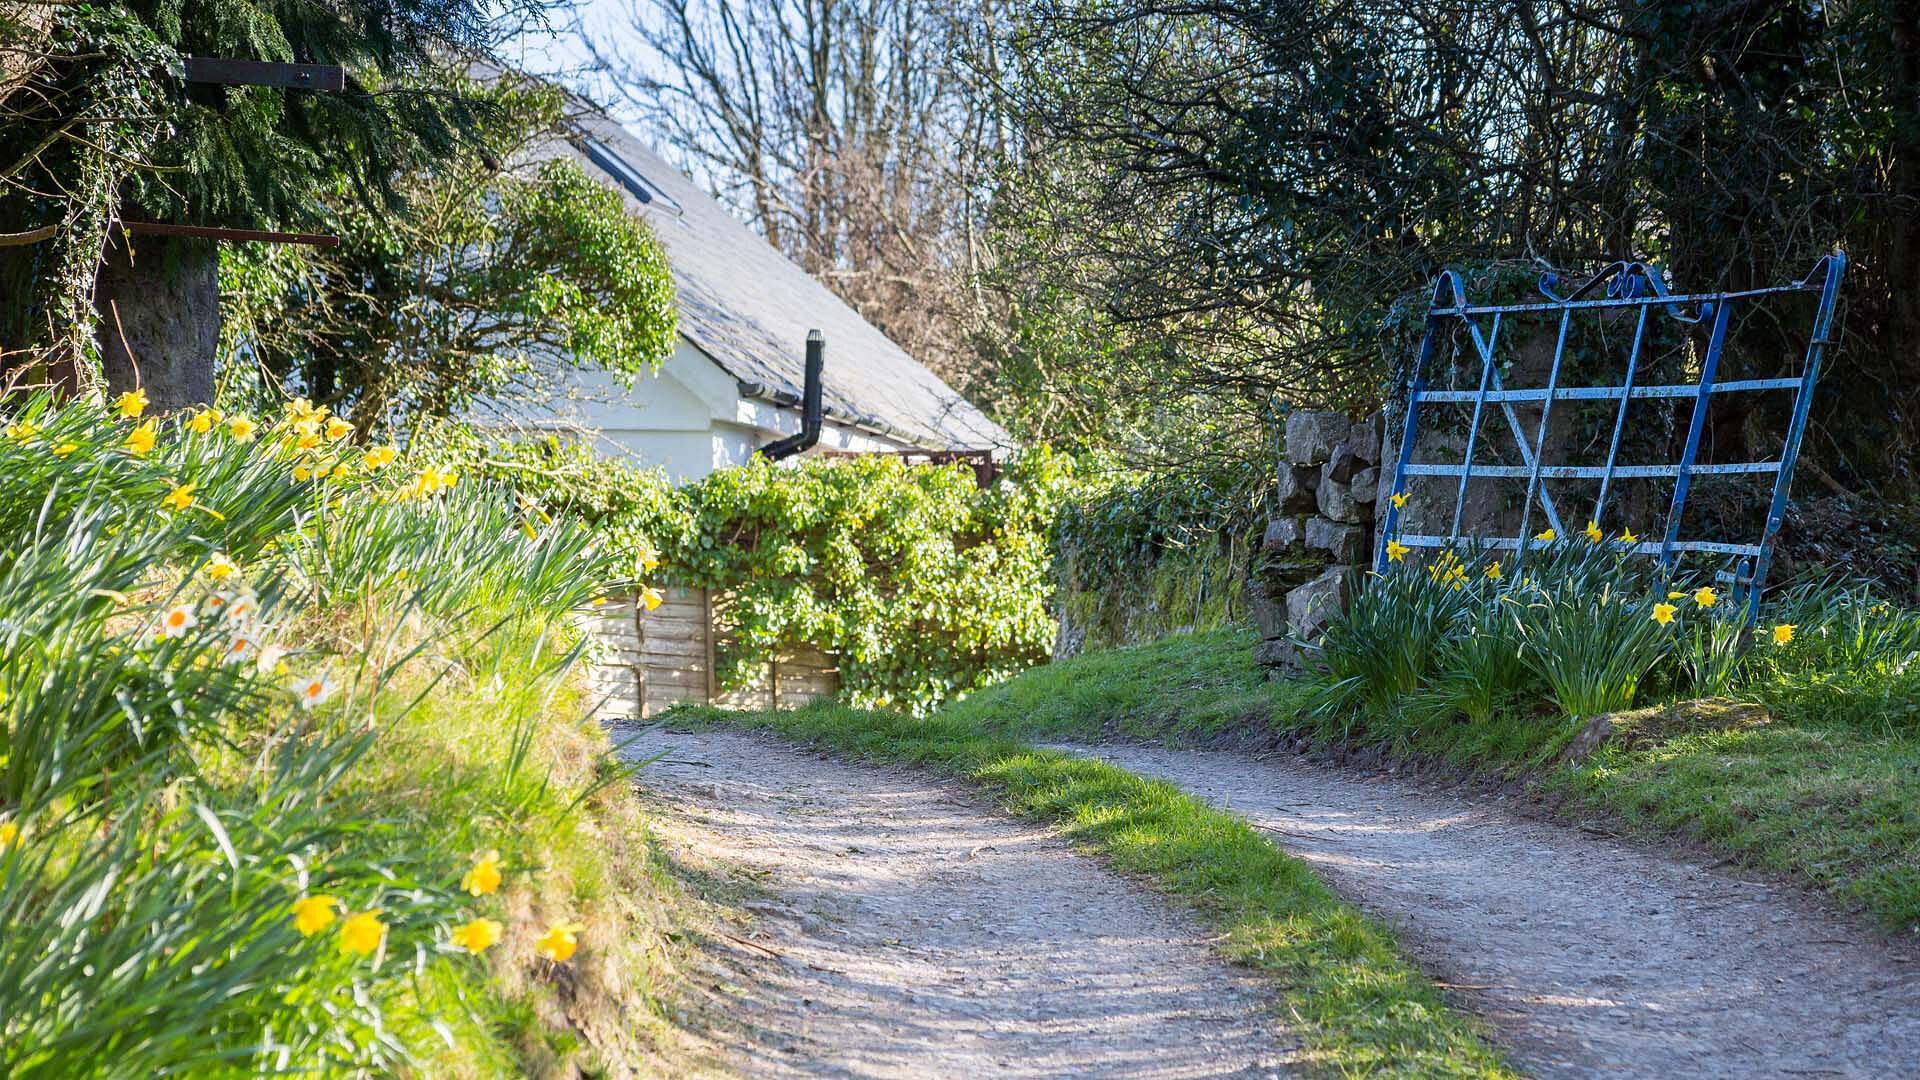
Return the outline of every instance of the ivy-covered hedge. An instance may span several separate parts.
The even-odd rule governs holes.
[[[511,486],[545,512],[583,515],[632,558],[657,557],[659,566],[648,578],[723,593],[729,632],[717,664],[722,683],[736,686],[781,648],[806,643],[836,655],[846,696],[855,704],[925,710],[1048,658],[1054,640],[1050,531],[1073,471],[1067,459],[1045,450],[1026,451],[1009,462],[1002,479],[983,491],[967,467],[908,466],[888,456],[807,460],[778,467],[756,462],[675,487],[659,473],[596,458],[589,450],[555,440],[487,445],[469,432],[448,428],[431,435],[470,463],[470,472]]]
[[[1211,471],[1140,473],[1114,470],[1081,482],[1059,509],[1053,543],[1059,609],[1078,647],[1102,647],[1156,639],[1172,632],[1221,628],[1245,617],[1242,589],[1257,550],[1275,477],[1267,463],[1223,462]]]

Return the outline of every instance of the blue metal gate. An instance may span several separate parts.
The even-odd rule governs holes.
[[[1610,489],[1617,478],[1671,478],[1674,484],[1663,537],[1626,546],[1632,553],[1655,556],[1669,572],[1683,552],[1727,556],[1727,567],[1716,571],[1753,620],[1771,559],[1771,542],[1780,527],[1846,264],[1843,252],[1822,257],[1803,280],[1785,285],[1744,291],[1669,295],[1658,270],[1643,263],[1616,263],[1562,297],[1555,274],[1545,274],[1538,286],[1548,303],[1470,305],[1461,276],[1447,270],[1436,281],[1407,400],[1403,433],[1391,490],[1401,494],[1412,477],[1458,478],[1452,524],[1447,534],[1397,535],[1401,508],[1387,499],[1374,566],[1384,573],[1389,539],[1412,548],[1446,547],[1458,542],[1469,482],[1475,478],[1526,480],[1519,532],[1513,537],[1473,537],[1480,547],[1517,551],[1517,559],[1548,543],[1530,535],[1536,502],[1558,537],[1569,535],[1543,480],[1598,479],[1599,489],[1589,521],[1602,521]],[[1715,381],[1733,310],[1782,293],[1820,294],[1799,377]],[[1717,393],[1793,391],[1791,422],[1778,461],[1696,463],[1711,398]],[[1771,504],[1756,544],[1728,543],[1682,537],[1681,530],[1691,480],[1698,475],[1775,474]],[[1569,387],[1559,385],[1571,320],[1578,314],[1637,308],[1632,347],[1620,385]],[[1670,464],[1620,464],[1618,458],[1628,405],[1633,399],[1693,399],[1691,419],[1681,460]],[[1606,461],[1591,465],[1544,465],[1548,426],[1556,400],[1618,400]],[[1697,383],[1636,385],[1648,321],[1656,309],[1682,324],[1711,326]],[[1506,389],[1495,360],[1503,320],[1558,316],[1558,334],[1545,389]],[[1412,461],[1424,406],[1441,402],[1473,405],[1463,460],[1458,464]],[[1443,336],[1464,328],[1479,360],[1478,390],[1432,389],[1424,382]],[[1518,446],[1520,465],[1476,464],[1484,417],[1490,404],[1500,413]],[[1526,433],[1513,403],[1540,402],[1538,429]]]

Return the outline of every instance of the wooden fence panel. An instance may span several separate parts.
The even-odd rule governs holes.
[[[839,689],[838,669],[832,656],[807,646],[767,663],[746,686],[722,689],[713,670],[725,624],[725,603],[701,589],[673,588],[663,590],[664,601],[651,612],[641,609],[635,596],[617,596],[581,619],[584,627],[598,647],[588,678],[589,693],[598,706],[594,715],[605,721],[650,717],[676,703],[699,703],[751,709],[788,708],[836,695]]]

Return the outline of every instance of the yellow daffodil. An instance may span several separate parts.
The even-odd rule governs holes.
[[[311,936],[321,931],[335,921],[338,902],[336,898],[322,894],[302,897],[293,904],[292,915],[296,928],[304,936]]]
[[[1489,579],[1494,580],[1498,580],[1502,579],[1502,571],[1500,563],[1497,560],[1490,563],[1486,569],[1485,576]]]
[[[53,450],[54,456],[63,457],[70,455],[78,449],[78,445],[71,442],[67,442],[56,446]]]
[[[482,953],[500,940],[503,929],[502,924],[494,920],[485,918],[476,918],[452,931],[451,938],[453,943],[462,947],[472,954]]]
[[[363,465],[370,471],[378,471],[394,461],[397,455],[397,449],[391,445],[384,445],[367,451],[363,458]]]
[[[1718,598],[1714,588],[1704,586],[1693,592],[1693,599],[1700,608],[1712,608],[1716,603]]]
[[[1667,600],[1678,600],[1683,599],[1688,595],[1683,591],[1669,591],[1667,595]]]
[[[306,482],[314,478],[314,472],[310,465],[303,463],[298,465],[293,469],[292,474],[293,479],[297,482]]]
[[[459,482],[459,475],[455,470],[442,468],[438,475],[439,485],[444,488],[452,488]]]
[[[237,564],[223,552],[215,552],[204,566],[203,571],[208,578],[216,582],[224,581],[238,570]]]
[[[596,608],[604,606],[608,601],[607,597],[603,596],[595,596],[590,601],[590,606]]]
[[[1403,561],[1404,558],[1412,549],[1396,540],[1390,539],[1386,547],[1386,552],[1389,563]]]
[[[1535,540],[1550,543],[1556,540],[1557,536],[1555,529],[1550,527],[1534,537]]]
[[[193,603],[181,603],[167,610],[162,617],[159,633],[163,638],[176,639],[184,635],[197,624],[198,620]]]
[[[659,607],[664,599],[663,594],[656,587],[648,586],[640,593],[639,599],[645,610],[650,612]]]
[[[386,928],[379,918],[380,911],[376,909],[349,916],[340,928],[339,945],[341,952],[356,955],[367,955],[373,953],[379,946]]]
[[[157,441],[157,431],[154,421],[150,419],[130,431],[124,445],[127,450],[136,457],[143,457],[153,449]]]
[[[22,421],[7,424],[4,430],[6,437],[22,444],[31,441],[39,435],[42,429],[37,425],[29,421]]]
[[[296,450],[309,450],[319,446],[321,439],[320,435],[314,432],[304,432],[299,434],[295,442]]]
[[[1620,542],[1631,545],[1638,543],[1639,539],[1630,529],[1623,529],[1619,537]]]
[[[149,403],[147,395],[143,387],[123,393],[116,399],[115,406],[122,418],[138,418],[146,409]]]
[[[1590,520],[1587,524],[1585,532],[1590,543],[1598,544],[1604,541],[1604,533],[1600,528],[1595,520]]]
[[[659,551],[648,543],[642,541],[636,552],[636,563],[641,573],[651,573],[659,564]]]
[[[1797,628],[1796,624],[1783,624],[1776,624],[1772,629],[1771,636],[1773,644],[1777,646],[1786,645],[1792,641]]]
[[[503,878],[499,868],[499,853],[495,850],[489,850],[477,857],[474,863],[461,878],[460,886],[463,891],[475,896],[491,894],[497,890]]]
[[[1390,496],[1390,501],[1395,509],[1403,509],[1409,497],[1408,492],[1402,491],[1394,493]]]
[[[292,687],[300,706],[304,710],[310,710],[324,703],[333,693],[334,688],[328,676],[323,673],[298,680]]]
[[[177,512],[185,511],[195,503],[193,493],[197,485],[189,483],[175,487],[162,500],[162,504]]]
[[[338,441],[347,437],[355,430],[355,425],[343,419],[336,417],[327,421],[324,430],[326,438],[330,441]]]
[[[550,926],[546,933],[535,942],[535,950],[538,955],[555,962],[566,962],[575,953],[578,944],[577,935],[585,927],[578,923],[561,923]]]
[[[345,461],[341,461],[333,465],[328,475],[331,479],[340,480],[347,478],[350,474],[351,470],[349,463]]]
[[[242,415],[237,415],[227,420],[226,425],[227,432],[235,441],[245,443],[253,440],[257,430],[257,426],[254,421]]]
[[[1654,606],[1652,617],[1655,622],[1664,626],[1673,622],[1678,609],[1675,605],[1668,603],[1659,603]]]
[[[219,411],[211,407],[207,407],[195,412],[188,422],[187,426],[190,432],[196,435],[206,435],[221,421],[222,417]]]
[[[12,846],[18,841],[20,833],[18,825],[12,820],[0,821],[0,851]]]

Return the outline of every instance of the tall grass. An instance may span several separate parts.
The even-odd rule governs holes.
[[[535,641],[549,675],[564,669],[579,647],[551,630],[617,576],[584,527],[526,518],[507,496],[466,486],[431,465],[351,448],[337,422],[302,404],[252,429],[211,413],[157,420],[39,398],[14,407],[0,450],[0,1070],[17,1078],[396,1070],[447,1046],[466,980],[480,962],[453,941],[454,928],[493,908],[459,887],[472,850],[431,841],[345,792],[369,749],[433,687],[436,676],[400,678],[403,670],[456,671],[453,636],[517,635]],[[524,753],[507,763],[493,822],[508,821],[542,779],[523,773]],[[332,897],[326,927],[302,929],[292,915],[302,897]],[[353,913],[373,913],[379,931],[364,950],[343,931]],[[551,685],[536,676],[501,697]]]

